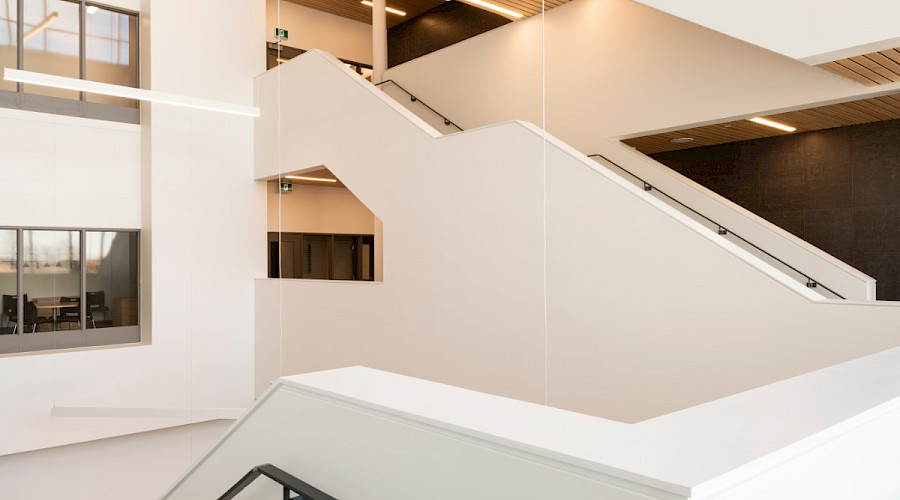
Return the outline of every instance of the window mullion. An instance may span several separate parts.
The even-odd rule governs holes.
[[[87,320],[86,287],[86,230],[80,230],[80,243],[79,247],[80,257],[80,273],[81,277],[80,300],[80,322],[82,331],[86,331],[87,327],[86,318]]]
[[[83,80],[86,79],[86,5],[84,0],[79,2],[79,78]],[[83,91],[79,93],[79,98],[82,102],[86,101],[86,95]]]
[[[22,70],[24,69],[24,4],[25,0],[17,0],[17,62],[17,69]],[[18,81],[17,86],[17,92],[20,94],[24,92],[24,84]]]

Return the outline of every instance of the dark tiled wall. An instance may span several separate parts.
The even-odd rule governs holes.
[[[388,29],[388,66],[392,67],[451,45],[511,22],[504,17],[467,4],[455,1],[448,1],[422,14]]]
[[[877,279],[878,300],[900,300],[900,120],[883,122],[825,130],[652,155],[655,159]]]

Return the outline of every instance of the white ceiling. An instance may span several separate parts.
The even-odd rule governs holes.
[[[900,46],[900,0],[634,0],[640,3],[736,38],[812,65],[893,47]]]

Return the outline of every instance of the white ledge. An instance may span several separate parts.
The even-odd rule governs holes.
[[[375,411],[387,417],[413,421],[457,435],[565,463],[580,469],[680,495],[704,497],[729,489],[900,408],[900,347],[879,353],[632,425],[361,367],[354,367],[282,378],[273,390],[283,386],[325,399]]]

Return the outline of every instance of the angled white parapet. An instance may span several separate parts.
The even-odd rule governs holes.
[[[847,299],[874,301],[876,297],[876,280],[815,246],[689,179],[641,153],[617,141],[605,141],[601,153],[610,160],[651,183],[656,187],[692,209],[712,219],[746,240],[832,290],[836,294]]]
[[[362,367],[346,368],[279,379],[260,401],[164,496],[164,500],[216,499],[254,466],[271,463],[336,498],[349,499],[589,499],[610,500],[739,499],[796,500],[801,498],[886,500],[900,495],[900,481],[894,473],[900,465],[900,448],[894,445],[900,435],[900,349],[896,349],[636,424],[625,424]],[[280,488],[262,477],[239,498],[279,498]]]

